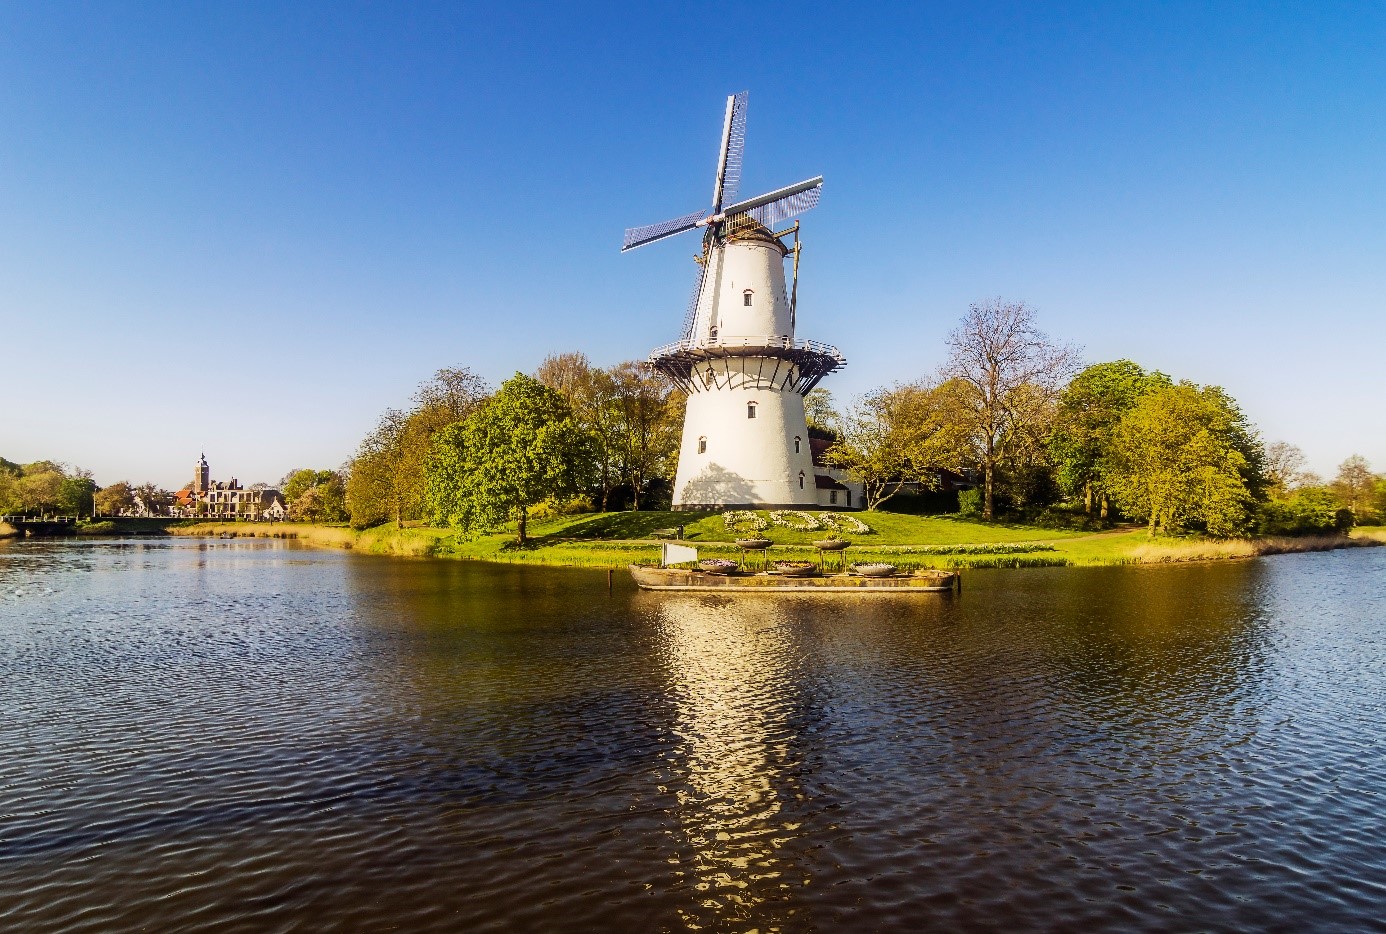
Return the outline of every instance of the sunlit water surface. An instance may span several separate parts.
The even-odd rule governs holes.
[[[175,540],[0,544],[0,912],[10,930],[566,930],[1347,929],[1378,926],[1386,916],[1386,764],[1381,741],[1386,682],[1386,548],[1180,568],[972,572],[962,597],[648,595],[596,572],[365,557],[274,542]]]

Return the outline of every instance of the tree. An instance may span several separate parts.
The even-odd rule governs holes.
[[[1222,389],[1183,382],[1176,385],[1157,387],[1143,394],[1114,430],[1111,454],[1103,469],[1115,501],[1127,515],[1146,519],[1150,536],[1158,530],[1177,531],[1197,522],[1213,536],[1226,537],[1244,530],[1249,524],[1254,499],[1254,466],[1243,451],[1249,444],[1244,416]]]
[[[829,390],[818,387],[809,391],[804,398],[804,404],[807,426],[810,432],[835,439],[839,436],[841,417],[836,410],[833,397]]]
[[[1293,491],[1309,485],[1314,476],[1308,471],[1306,458],[1299,447],[1283,441],[1276,441],[1266,446],[1265,458],[1266,462],[1266,483],[1269,494],[1278,499],[1287,498]]]
[[[363,441],[350,464],[346,490],[346,501],[354,527],[363,528],[392,519],[399,525],[420,517],[426,486],[425,467],[434,435],[449,425],[458,422],[479,406],[485,397],[486,384],[467,368],[441,369],[415,391],[411,410],[388,409]]]
[[[959,388],[949,383],[937,386],[914,384],[878,390],[857,400],[839,422],[840,440],[826,451],[825,459],[862,485],[866,508],[873,511],[900,491],[902,482],[913,481],[929,486],[936,485],[938,469],[959,470],[969,442],[965,432],[951,414],[957,404],[953,397]]]
[[[133,495],[138,504],[142,505],[145,514],[151,516],[166,514],[174,499],[173,494],[152,483],[145,483],[140,485],[133,490]]]
[[[1123,360],[1089,366],[1072,379],[1058,396],[1053,428],[1048,441],[1049,450],[1054,460],[1060,486],[1069,496],[1082,495],[1085,513],[1091,514],[1098,503],[1102,519],[1108,516],[1108,497],[1101,467],[1111,448],[1113,432],[1123,416],[1132,408],[1140,396],[1153,387],[1170,385],[1170,379],[1161,372],[1148,373],[1133,361]]]
[[[350,463],[346,499],[352,525],[357,528],[367,528],[393,518],[397,526],[402,526],[409,495],[406,472],[403,464],[405,457],[403,439],[408,415],[397,409],[387,409],[381,416],[375,428],[362,441],[355,456]]]
[[[1351,510],[1358,520],[1372,518],[1378,478],[1371,471],[1369,462],[1360,455],[1354,454],[1342,462],[1332,483],[1329,488],[1342,505]]]
[[[61,493],[66,476],[63,466],[52,461],[40,461],[23,466],[23,475],[14,483],[20,510],[28,514],[41,515],[58,512]]]
[[[953,417],[965,429],[983,476],[983,518],[993,519],[997,472],[1007,459],[1022,461],[1041,450],[1059,391],[1076,367],[1077,354],[1071,347],[1055,344],[1036,327],[1034,311],[1022,303],[1009,303],[998,300],[972,306],[948,338],[949,357],[940,371],[944,380],[955,384]]]
[[[619,368],[604,370],[592,366],[585,354],[573,352],[547,356],[534,374],[537,380],[560,394],[568,404],[578,424],[591,435],[594,463],[593,473],[599,508],[604,512],[607,508],[611,491],[620,474],[618,455],[622,440],[614,372]]]
[[[615,415],[614,435],[620,475],[633,489],[633,509],[639,511],[641,493],[648,481],[656,477],[672,475],[680,445],[684,399],[665,377],[644,364],[632,361],[613,367],[608,373],[612,387]]]
[[[574,419],[571,409],[559,393],[533,378],[517,372],[496,394],[464,421],[447,427],[435,438],[428,464],[427,512],[431,521],[471,532],[495,528],[510,520],[516,521],[518,543],[526,544],[528,511],[543,500],[576,493],[589,478],[592,450],[591,438]]]
[[[132,485],[127,481],[118,481],[96,492],[94,498],[94,507],[97,514],[109,516],[119,515],[134,507],[134,493]]]
[[[296,521],[317,522],[341,522],[348,518],[345,495],[346,482],[340,472],[329,470],[297,469],[289,473],[280,484],[290,518]]]
[[[70,515],[78,516],[93,514],[93,496],[97,488],[88,470],[76,469],[63,479],[58,488],[58,511]]]

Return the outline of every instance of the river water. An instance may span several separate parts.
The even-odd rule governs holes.
[[[971,572],[961,597],[649,595],[619,576],[610,596],[604,572],[365,557],[271,541],[163,540],[0,543],[0,917],[6,930],[794,931],[964,929],[1365,929],[1386,919],[1386,754],[1386,548],[1185,567]]]

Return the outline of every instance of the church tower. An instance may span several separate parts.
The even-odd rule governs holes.
[[[195,469],[195,475],[192,487],[193,494],[200,495],[206,493],[210,485],[210,469],[205,457],[205,452],[200,457]]]

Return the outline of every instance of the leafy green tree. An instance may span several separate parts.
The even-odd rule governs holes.
[[[833,397],[830,391],[821,387],[815,387],[804,396],[804,404],[807,427],[812,432],[835,440],[839,435],[841,417],[837,411]]]
[[[111,516],[119,515],[134,506],[134,489],[128,481],[119,481],[97,491],[94,496],[94,506],[96,513],[100,515]]]
[[[398,409],[387,409],[381,416],[372,432],[363,439],[350,465],[346,491],[346,501],[353,527],[366,528],[392,519],[401,527],[412,502],[405,437],[409,415]]]
[[[614,370],[605,370],[592,366],[585,354],[571,352],[547,356],[535,373],[535,378],[560,394],[569,405],[578,424],[589,433],[592,442],[595,494],[599,510],[606,511],[613,486],[618,482],[621,472],[619,454],[623,439]]]
[[[948,338],[949,356],[941,371],[942,378],[953,385],[951,419],[966,431],[983,480],[983,517],[989,520],[995,516],[995,497],[998,474],[1008,463],[1027,465],[1042,457],[1058,394],[1078,363],[1075,349],[1054,343],[1037,327],[1033,310],[1022,303],[1010,303],[999,300],[973,305]]]
[[[23,476],[17,479],[15,486],[20,511],[34,515],[52,514],[60,511],[59,503],[66,474],[62,465],[51,461],[40,461],[23,466]]]
[[[1159,372],[1149,373],[1132,361],[1123,359],[1089,366],[1078,374],[1059,394],[1053,428],[1047,443],[1055,464],[1059,485],[1069,496],[1082,496],[1085,513],[1090,514],[1098,507],[1102,518],[1108,515],[1108,496],[1102,470],[1104,460],[1111,450],[1113,433],[1121,419],[1144,393],[1154,387],[1170,385],[1169,377]]]
[[[969,450],[970,436],[964,426],[953,416],[959,404],[954,396],[965,390],[951,382],[936,386],[913,384],[878,390],[859,399],[839,421],[840,440],[826,451],[825,459],[862,485],[866,508],[873,511],[900,491],[902,482],[917,482],[927,486],[936,484],[939,469],[959,470]]]
[[[398,525],[421,518],[427,482],[425,468],[434,436],[446,427],[463,419],[485,400],[486,384],[467,368],[441,369],[416,391],[409,410],[388,409],[362,442],[349,467],[349,476],[346,482],[346,502],[353,526],[362,529],[391,519]]]
[[[518,543],[526,544],[529,509],[548,499],[571,495],[579,491],[590,478],[593,444],[589,433],[579,425],[563,396],[532,377],[517,372],[497,393],[467,419],[443,430],[435,439],[428,465],[427,515],[433,523],[449,525],[470,533],[497,528],[509,521],[516,521]]]
[[[612,368],[607,374],[613,389],[615,439],[620,475],[633,491],[633,509],[639,511],[641,493],[649,481],[658,477],[672,477],[675,471],[681,438],[684,399],[665,377],[642,363],[628,362]]]
[[[93,496],[97,488],[88,471],[76,470],[64,478],[59,486],[58,495],[58,510],[66,515],[80,516],[93,514]]]
[[[1113,431],[1111,454],[1103,469],[1114,500],[1127,515],[1145,519],[1152,537],[1157,530],[1176,531],[1197,524],[1216,537],[1228,537],[1248,528],[1256,495],[1258,465],[1244,453],[1258,445],[1237,405],[1219,387],[1201,387],[1185,381],[1175,385],[1158,387],[1143,393]]]
[[[1322,488],[1298,489],[1286,496],[1273,499],[1260,507],[1257,514],[1257,533],[1264,535],[1293,536],[1311,534],[1317,535],[1346,533],[1352,526],[1354,519],[1351,510],[1342,507],[1332,493]]]
[[[348,518],[345,495],[345,480],[340,472],[331,470],[297,469],[286,475],[280,486],[291,520],[310,522],[341,522]]]

